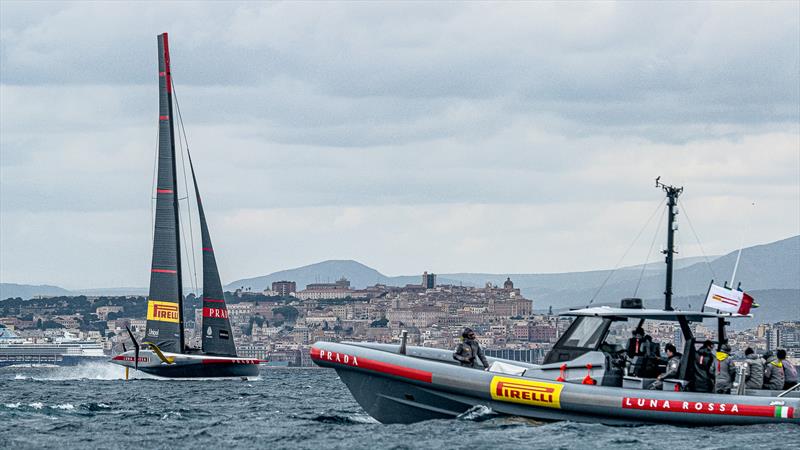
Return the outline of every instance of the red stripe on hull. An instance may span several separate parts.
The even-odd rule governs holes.
[[[202,248],[203,251],[213,252],[213,249],[211,248]]]
[[[157,194],[172,194],[173,192],[173,190],[169,189],[157,189]]]
[[[162,273],[173,274],[177,274],[177,271],[175,270],[163,269],[151,269],[151,272],[156,273]]]
[[[220,303],[224,303],[225,301],[221,299],[216,299],[204,298],[203,301],[205,302]]]
[[[330,362],[352,367],[364,369],[409,379],[430,383],[432,382],[432,373],[421,370],[406,367],[365,358],[360,358],[355,356],[342,353],[327,351],[312,347],[310,353],[312,359],[325,362]]]
[[[741,404],[722,402],[694,402],[648,399],[624,397],[622,401],[622,405],[623,409],[633,409],[655,411],[685,413],[744,416],[759,417],[775,417],[775,406]]]

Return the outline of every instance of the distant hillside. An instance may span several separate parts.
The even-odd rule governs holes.
[[[743,250],[735,282],[742,281],[742,288],[748,291],[774,289],[800,290],[800,236],[789,238],[771,243],[747,248]],[[736,251],[712,260],[710,267],[703,262],[675,270],[673,291],[675,296],[687,296],[705,293],[712,277],[720,284],[729,280],[736,260]],[[663,298],[665,269],[662,264],[661,270],[647,270],[636,291],[639,274],[626,270],[614,274],[595,299],[595,303],[615,302],[624,297],[637,296],[643,298]],[[536,308],[547,308],[550,304],[555,308],[585,305],[596,294],[599,284],[592,285],[585,280],[575,279],[573,283],[564,282],[561,289],[543,291],[539,288],[544,284],[518,284],[523,288],[523,292],[534,297]],[[800,312],[793,317],[800,318]]]
[[[421,284],[421,275],[389,277],[368,266],[352,260],[329,260],[318,263],[277,272],[268,275],[237,280],[225,286],[225,290],[233,290],[243,287],[259,291],[270,288],[272,282],[284,280],[295,281],[299,290],[312,283],[318,283],[333,282],[343,277],[347,278],[355,288],[362,288],[380,283],[381,284],[403,286],[407,284]],[[444,279],[440,278],[439,283],[459,283],[459,280]]]
[[[535,309],[545,310],[551,305],[556,309],[586,305],[594,296],[594,303],[616,303],[621,298],[635,296],[647,299],[663,298],[665,267],[662,261],[647,264],[643,273],[641,265],[620,268],[609,277],[611,270],[544,274],[437,273],[438,284],[461,284],[471,286],[481,286],[488,282],[499,285],[509,276],[525,296],[534,299]],[[789,292],[800,289],[800,235],[767,244],[749,247],[743,250],[736,279],[747,291],[782,290]],[[344,276],[349,279],[354,287],[360,288],[377,283],[401,286],[410,283],[419,284],[419,275],[389,277],[357,261],[328,261],[257,277],[232,282],[226,288],[250,287],[254,290],[262,290],[270,286],[271,282],[285,279],[296,281],[299,290],[314,282],[332,282]],[[721,257],[709,257],[710,265],[702,258],[695,257],[676,260],[673,291],[676,298],[698,296],[704,294],[712,277],[721,284],[730,277],[736,257],[736,250]],[[800,318],[800,312],[789,308],[790,317]],[[598,292],[599,287],[608,279],[605,286]]]
[[[75,294],[90,296],[147,296],[149,292],[149,287],[122,287],[120,288],[102,288],[80,289],[74,290]]]
[[[509,276],[526,297],[533,299],[535,310],[546,310],[550,305],[555,309],[583,306],[594,298],[593,304],[616,304],[620,298],[636,296],[646,299],[663,299],[665,265],[661,262],[648,263],[642,272],[642,265],[624,267],[611,274],[610,270],[565,273],[533,274],[446,273],[437,275],[438,284],[461,284],[469,286],[483,286],[487,281],[500,286]],[[774,318],[800,319],[800,298],[797,294],[800,289],[800,235],[782,240],[743,249],[736,279],[747,292],[757,293],[758,301],[764,301],[764,308],[757,312],[758,321]],[[420,274],[391,277],[353,260],[331,260],[261,276],[237,280],[224,287],[230,291],[242,287],[258,291],[270,288],[273,281],[286,280],[296,281],[299,290],[314,282],[332,282],[344,276],[351,281],[352,287],[361,288],[379,283],[398,286],[421,283]],[[711,259],[710,265],[702,258],[688,258],[676,260],[673,289],[676,305],[681,301],[691,302],[698,307],[712,277],[721,285],[730,277],[736,258],[736,251]],[[29,298],[38,295],[71,295],[70,291],[54,286],[33,286],[4,283],[0,285],[0,298],[16,297]],[[146,288],[84,289],[78,292],[88,295],[105,295],[146,294]],[[766,301],[758,297],[763,290]]]
[[[0,299],[13,298],[20,298],[27,299],[39,296],[71,295],[74,294],[70,291],[57,286],[47,285],[32,285],[9,283],[0,283]]]

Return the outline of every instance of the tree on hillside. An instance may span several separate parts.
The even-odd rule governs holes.
[[[388,323],[388,318],[387,320],[385,317],[378,320],[371,322],[370,327],[375,328],[383,328],[387,327]]]
[[[295,322],[295,321],[299,315],[299,310],[292,306],[283,306],[272,309],[273,314],[279,314],[284,317],[287,322]]]

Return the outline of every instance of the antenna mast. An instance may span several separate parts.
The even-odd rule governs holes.
[[[667,201],[668,209],[667,248],[661,252],[666,255],[665,260],[667,266],[666,277],[664,310],[669,311],[673,310],[672,305],[672,295],[673,261],[675,252],[674,247],[674,233],[677,228],[677,224],[674,219],[678,213],[677,208],[677,201],[679,196],[683,191],[683,187],[677,187],[660,183],[660,176],[655,179],[656,184],[655,188],[662,188],[667,195],[668,203]]]

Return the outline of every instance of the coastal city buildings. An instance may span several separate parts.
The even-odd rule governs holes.
[[[296,366],[311,365],[307,350],[316,341],[362,340],[388,343],[397,342],[401,331],[408,330],[409,344],[454,349],[465,326],[475,329],[479,340],[489,355],[538,363],[571,323],[571,319],[534,311],[534,300],[525,297],[508,277],[501,287],[488,283],[480,287],[470,286],[436,285],[436,274],[424,272],[419,283],[400,287],[378,284],[358,290],[344,277],[332,283],[313,283],[298,291],[295,281],[282,280],[272,283],[269,290],[261,292],[243,288],[226,294],[228,311],[239,355],[248,358],[268,359],[271,364]],[[0,326],[13,331],[18,338],[44,342],[58,338],[66,331],[80,339],[93,339],[109,353],[121,351],[121,344],[127,341],[126,326],[141,337],[146,325],[143,297],[76,297],[25,301],[5,301]],[[800,320],[757,325],[748,330],[729,330],[729,339],[735,353],[740,353],[749,346],[760,352],[783,348],[794,358],[800,357]],[[186,343],[193,347],[200,347],[202,311],[199,299],[187,296]],[[677,323],[647,321],[645,331],[657,343],[681,345]],[[698,341],[717,336],[714,324],[691,324]],[[630,324],[611,329],[612,338],[623,343],[630,337]]]

